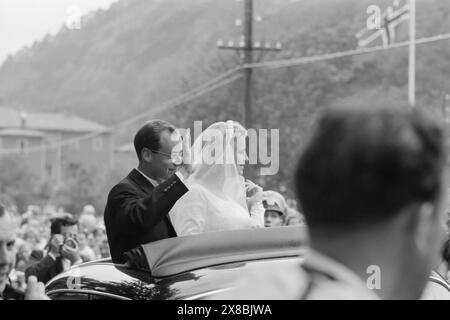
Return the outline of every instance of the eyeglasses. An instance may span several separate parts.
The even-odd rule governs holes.
[[[175,165],[181,165],[182,163],[183,154],[182,151],[176,152],[172,152],[171,154],[155,150],[151,149],[148,149],[154,153],[160,154],[168,158],[170,158]]]

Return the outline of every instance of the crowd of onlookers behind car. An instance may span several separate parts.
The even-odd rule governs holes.
[[[87,262],[95,259],[106,258],[110,256],[108,243],[102,217],[95,216],[95,208],[91,205],[86,205],[81,213],[77,215],[65,212],[63,209],[57,209],[51,206],[43,207],[30,205],[25,213],[21,214],[12,208],[11,212],[16,222],[20,227],[15,243],[17,251],[15,266],[11,278],[15,283],[18,288],[25,289],[26,283],[26,271],[44,259],[52,245],[52,239],[54,239],[53,230],[58,225],[71,224],[76,225],[76,233],[73,237],[76,243],[76,253],[80,260],[76,262]]]

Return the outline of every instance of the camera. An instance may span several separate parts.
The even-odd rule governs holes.
[[[60,251],[62,248],[62,246],[66,245],[71,248],[76,248],[78,245],[78,243],[76,239],[70,236],[66,236],[64,239],[64,241],[63,245],[60,246]]]

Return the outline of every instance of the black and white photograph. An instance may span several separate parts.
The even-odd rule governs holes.
[[[164,311],[169,318],[181,319],[275,317],[295,306],[282,307],[275,301],[338,300],[450,300],[450,0],[0,0],[0,300],[176,300]]]

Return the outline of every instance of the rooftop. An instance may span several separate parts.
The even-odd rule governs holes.
[[[44,136],[44,133],[40,131],[19,128],[17,129],[0,129],[0,136],[4,136],[23,137],[34,137],[39,138]]]
[[[91,132],[108,131],[109,129],[104,125],[73,115],[58,113],[25,112],[23,112],[10,108],[0,107],[0,129],[21,129],[22,125],[22,118],[25,117],[25,128],[30,130],[76,132]]]
[[[134,153],[135,151],[134,145],[131,142],[130,144],[126,144],[124,145],[118,146],[114,148],[114,152],[121,153]]]

